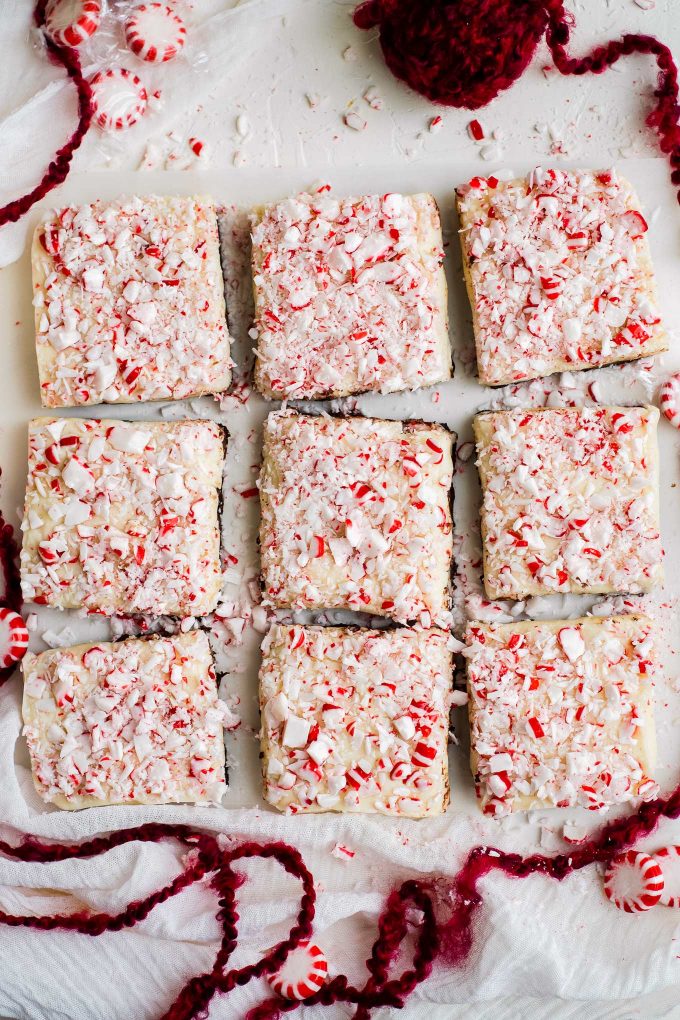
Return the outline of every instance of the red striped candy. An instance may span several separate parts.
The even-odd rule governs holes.
[[[676,428],[680,428],[680,374],[675,374],[665,381],[660,390],[660,406],[663,413],[670,422]]]
[[[267,979],[273,990],[282,997],[291,1000],[302,1000],[316,993],[326,980],[328,969],[326,957],[320,947],[305,940],[290,953],[281,968]]]
[[[126,23],[125,30],[127,44],[134,54],[144,61],[157,63],[165,62],[175,57],[183,47],[186,35],[186,30],[183,20],[166,4],[155,2],[138,6]]]
[[[45,12],[45,29],[50,38],[58,45],[66,47],[77,47],[94,34],[99,26],[101,15],[101,0],[49,0]]]
[[[614,857],[606,869],[604,879],[604,892],[616,907],[627,912],[641,912],[649,909],[659,903],[664,887],[663,873],[658,863],[649,855],[640,851],[629,850]]]
[[[147,90],[136,74],[124,68],[113,68],[96,73],[90,81],[96,122],[101,128],[119,130],[134,125],[145,112],[148,100]]]
[[[15,612],[5,607],[0,607],[0,668],[7,668],[22,659],[27,649],[29,637],[27,629],[21,616]]]
[[[680,845],[673,845],[662,848],[654,854],[654,859],[661,867],[664,879],[664,887],[659,901],[662,905],[670,907],[680,907]]]

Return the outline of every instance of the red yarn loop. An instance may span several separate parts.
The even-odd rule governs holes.
[[[183,872],[166,886],[142,900],[133,901],[117,915],[77,913],[68,915],[18,916],[0,912],[0,923],[43,930],[65,930],[93,936],[134,926],[146,918],[154,907],[206,877],[218,898],[217,918],[223,931],[213,969],[188,981],[161,1020],[189,1020],[205,1017],[213,996],[275,972],[294,948],[311,935],[315,908],[314,880],[297,850],[287,844],[246,842],[224,850],[215,835],[176,824],[152,823],[122,830],[78,844],[48,844],[29,836],[17,847],[0,840],[0,853],[24,862],[50,862],[94,857],[132,841],[156,842],[174,838],[195,852]],[[308,1006],[345,1002],[355,1005],[354,1020],[368,1020],[374,1008],[401,1009],[414,988],[428,976],[437,955],[450,964],[462,964],[472,948],[474,918],[483,901],[478,882],[495,869],[515,879],[538,873],[558,880],[593,863],[605,862],[651,833],[662,818],[680,818],[680,786],[667,798],[644,803],[635,815],[610,822],[599,834],[583,846],[552,857],[537,854],[527,857],[481,846],[472,849],[461,871],[453,879],[407,880],[389,896],[378,922],[377,936],[366,964],[369,976],[362,989],[351,985],[345,975],[336,975],[304,1002]],[[287,937],[255,963],[229,970],[225,969],[238,941],[237,891],[243,879],[232,867],[240,860],[255,858],[274,859],[303,886],[297,918]],[[421,912],[412,963],[398,978],[389,978],[391,966],[408,931],[412,907]],[[247,1020],[276,1020],[282,1013],[296,1010],[304,1003],[272,997],[250,1010]],[[441,898],[453,904],[448,920],[437,924],[434,903]],[[440,885],[445,885],[445,897],[437,895]]]
[[[80,146],[90,126],[93,114],[91,101],[92,95],[90,85],[83,75],[79,55],[76,49],[59,46],[44,33],[45,44],[49,53],[66,71],[76,88],[78,96],[78,122],[77,127],[64,146],[59,149],[50,163],[40,182],[31,192],[0,207],[0,226],[17,221],[37,202],[41,200],[51,191],[64,182],[69,172],[72,159],[75,152]],[[39,0],[36,6],[34,18],[36,25],[41,29],[44,25],[47,0]]]
[[[386,63],[394,75],[430,100],[449,106],[478,110],[515,82],[527,67],[544,32],[556,68],[564,75],[600,74],[623,57],[634,53],[654,55],[659,69],[655,104],[646,122],[657,132],[661,151],[668,155],[672,168],[671,181],[680,186],[680,140],[677,69],[670,49],[654,37],[632,33],[592,49],[590,53],[577,59],[566,54],[572,20],[560,0],[402,0],[364,0],[353,13],[356,26],[363,29],[378,27],[381,46]]]

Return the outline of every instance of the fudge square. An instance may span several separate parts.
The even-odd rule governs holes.
[[[227,329],[216,211],[210,198],[133,197],[110,203],[99,201],[52,212],[35,230],[32,254],[37,353],[42,403],[47,407],[183,398],[226,390],[231,380],[230,340]]]
[[[218,803],[226,789],[223,726],[226,706],[219,700],[211,650],[205,632],[195,631],[167,638],[133,639],[96,645],[86,644],[26,655],[23,661],[24,682],[23,715],[35,786],[42,799],[66,810],[115,804]]]
[[[218,506],[224,456],[224,433],[218,425],[207,421],[160,423],[38,418],[29,426],[29,474],[22,528],[21,579],[24,600],[60,608],[81,608],[104,615],[146,613],[154,615],[201,616],[214,610],[221,588],[220,545]]]
[[[663,582],[662,551],[659,532],[657,426],[659,412],[653,407],[621,407],[497,411],[476,416],[474,424],[480,474],[484,496],[481,514],[485,588],[489,598],[520,598],[549,593],[642,593]]]
[[[472,310],[480,382],[490,385],[500,385],[566,370],[577,370],[641,358],[667,350],[666,335],[660,323],[655,282],[646,235],[648,228],[631,185],[613,170],[601,172],[537,169],[526,179],[499,182],[494,178],[475,178],[457,193],[465,276]]]
[[[263,464],[259,483],[262,512],[260,538],[265,604],[275,608],[325,609],[344,608],[390,617],[400,622],[417,621],[423,626],[449,625],[452,530],[450,498],[454,436],[442,427],[421,422],[389,421],[356,417],[305,416],[288,410],[269,414],[264,431]]]
[[[273,806],[290,814],[327,811],[368,812],[417,817],[442,814],[449,801],[447,742],[452,673],[452,660],[448,633],[436,630],[335,628],[274,625],[264,639],[260,682],[261,732],[265,799]]]
[[[447,290],[443,267],[443,245],[438,209],[431,195],[391,195],[339,198],[323,193],[299,195],[260,210],[252,231],[257,350],[255,381],[263,396],[275,399],[341,396],[366,391],[388,392],[417,388],[445,380],[451,377],[451,357],[447,317]]]
[[[532,808],[583,806],[594,810],[637,798],[648,799],[656,795],[657,785],[650,777],[656,759],[653,708],[653,679],[657,669],[651,620],[642,615],[469,626],[466,648],[471,736],[471,766],[483,812],[495,815]]]

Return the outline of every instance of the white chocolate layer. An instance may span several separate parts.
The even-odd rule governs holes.
[[[659,413],[654,407],[598,407],[500,411],[478,415],[474,421],[479,470],[484,495],[481,513],[485,588],[489,598],[518,598],[555,592],[596,593],[641,593],[663,582],[662,551],[659,529],[657,427]]]
[[[23,660],[24,684],[23,714],[35,785],[42,799],[64,810],[116,804],[218,803],[226,789],[223,726],[226,708],[218,698],[212,655],[206,634],[199,630],[169,638],[137,639],[51,650],[38,655],[28,653]]]
[[[39,418],[32,421],[29,430],[29,475],[22,528],[21,579],[24,599],[61,608],[84,608],[102,614],[203,615],[214,610],[221,588],[220,543],[218,508],[225,444],[220,426],[206,421],[158,423]]]
[[[655,280],[646,235],[647,227],[631,185],[613,171],[536,170],[527,178],[505,182],[476,177],[457,193],[465,274],[472,309],[480,382],[497,386],[566,370],[577,370],[644,357],[667,350],[667,338],[660,322]]]
[[[390,392],[433,384],[451,377],[451,354],[448,333],[446,283],[443,268],[443,245],[437,205],[430,195],[405,196],[392,194],[345,199],[319,193],[298,195],[261,210],[253,227],[253,267],[257,337],[256,385],[264,396],[276,399],[340,396],[367,391]]]
[[[401,622],[418,621],[424,626],[449,626],[452,527],[450,506],[453,436],[440,426],[425,423],[299,415],[291,410],[270,414],[265,425],[263,463],[259,484],[262,508],[261,553],[266,605],[283,608],[348,608],[390,617]]]
[[[111,203],[100,202],[53,211],[35,230],[32,254],[37,354],[43,406],[50,407],[182,398],[227,390],[231,379],[230,340],[227,327],[216,212],[211,198],[134,197]]]
[[[437,815],[443,813],[449,800],[447,747],[448,719],[452,678],[452,660],[447,632],[402,629],[379,631],[364,629],[310,627],[274,625],[263,642],[263,660],[260,672],[261,729],[265,798],[273,806],[290,814],[327,811],[370,812],[413,817]]]
[[[655,759],[653,687],[657,664],[652,621],[644,616],[632,616],[494,625],[469,625],[466,648],[471,736],[471,765],[483,812],[496,815],[538,807],[583,806],[594,810],[638,798],[650,799],[659,791],[651,777]]]

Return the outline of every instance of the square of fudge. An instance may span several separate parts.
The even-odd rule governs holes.
[[[29,474],[22,527],[21,580],[24,600],[64,609],[81,608],[106,615],[143,615],[203,616],[215,608],[221,589],[219,510],[225,438],[221,427],[209,421],[162,423],[40,418],[32,421],[29,428]]]
[[[614,171],[573,171],[538,168],[527,178],[502,182],[492,178],[475,178],[457,192],[465,278],[472,309],[479,379],[486,385],[501,385],[567,370],[573,371],[645,357],[667,350],[667,339],[660,322],[655,280],[646,234],[648,228],[632,186]]]
[[[489,598],[514,598],[553,593],[641,593],[663,583],[662,551],[659,527],[657,424],[659,413],[654,407],[599,407],[500,411],[481,414],[473,419],[483,497],[481,516],[485,588]]]
[[[451,494],[454,436],[441,426],[417,422],[390,421],[356,417],[307,416],[288,410],[270,414],[265,425],[262,469],[259,483],[262,512],[260,538],[265,604],[277,608],[322,609],[341,608],[359,610],[404,622],[417,621],[424,626],[449,626],[452,543]]]
[[[212,653],[205,632],[195,631],[166,638],[130,639],[114,643],[88,644],[55,649],[36,655],[28,652],[23,661],[24,687],[23,704],[24,734],[28,742],[35,788],[43,800],[65,810],[116,804],[218,803],[226,789],[223,723],[227,710],[218,697]]]
[[[438,209],[433,198],[425,193],[411,196],[392,194],[339,199],[325,192],[299,195],[262,209],[257,213],[252,232],[257,351],[255,381],[260,393],[271,399],[336,397],[368,391],[385,392],[414,389],[449,379],[452,373],[447,313],[447,291],[443,265],[443,244]]]
[[[438,815],[445,810],[449,800],[447,746],[452,674],[450,635],[444,631],[399,629],[381,631],[359,628],[315,627],[274,625],[265,638],[260,676],[261,739],[265,798],[273,807],[290,814],[327,811],[377,813],[415,817]]]
[[[636,799],[654,798],[659,789],[651,777],[656,753],[653,707],[653,681],[658,668],[651,619],[638,615],[558,621],[524,622],[500,625],[470,624],[466,648],[471,738],[471,766],[483,812],[495,815],[534,808],[582,806],[594,810]]]
[[[227,390],[231,379],[230,338],[228,334],[216,212],[211,198],[129,197],[52,211],[36,229],[32,249],[36,342],[42,404],[51,407],[183,398]]]

